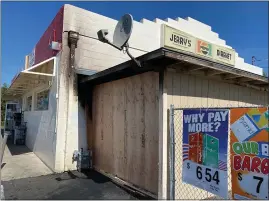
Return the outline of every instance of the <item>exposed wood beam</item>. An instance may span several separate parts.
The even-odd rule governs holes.
[[[20,89],[16,88],[11,90],[14,91],[19,91],[23,92],[27,90],[23,89]]]
[[[243,76],[241,77],[246,77],[251,78],[256,80],[260,80],[266,82],[269,80],[262,76],[254,74],[255,73],[248,72],[241,69],[236,68],[233,66],[232,66],[221,64],[203,59],[202,59],[192,56],[182,53],[175,52],[171,51],[166,51],[165,54],[165,56],[178,60],[184,61],[190,63],[190,64],[206,66],[210,69],[222,72],[226,74],[228,73],[233,74],[237,74]],[[219,73],[217,74],[221,74],[223,73]]]
[[[252,80],[254,79],[245,77],[241,77],[237,79],[239,82],[247,82],[254,81]]]
[[[29,74],[33,74],[37,75],[50,76],[50,77],[55,76],[53,74],[41,73],[29,71],[28,72],[24,72],[22,73]]]
[[[176,69],[178,73],[190,73],[190,70],[191,68],[187,66],[182,66],[181,68],[177,69]]]
[[[224,75],[221,77],[225,80],[229,80],[236,79],[239,77],[241,77],[241,75],[227,74],[225,75]]]
[[[205,72],[205,75],[209,77],[212,76],[218,75],[226,73],[226,72],[219,71],[215,70],[211,70],[207,69]]]
[[[207,68],[204,66],[195,67],[191,66],[188,71],[190,72],[195,71],[204,70]]]

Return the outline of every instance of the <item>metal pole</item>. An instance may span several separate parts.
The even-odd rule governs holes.
[[[175,163],[174,159],[175,151],[175,145],[174,122],[174,105],[170,105],[170,119],[169,117],[170,125],[170,199],[173,200],[175,199]]]

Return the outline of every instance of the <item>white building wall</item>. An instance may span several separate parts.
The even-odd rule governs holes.
[[[80,36],[78,43],[78,47],[76,50],[76,67],[100,71],[118,64],[126,61],[130,59],[127,54],[124,53],[107,44],[103,43],[98,40],[97,32],[101,29],[108,29],[109,33],[108,37],[112,40],[114,31],[117,21],[113,19],[79,8],[69,5],[65,5],[64,10],[64,21],[63,30],[67,31],[71,30],[76,31],[85,36]],[[133,32],[132,36],[129,41],[131,55],[132,54],[135,56],[139,56],[153,50],[160,48],[160,26],[150,26],[144,25],[139,22],[134,22]]]
[[[98,41],[97,32],[101,29],[108,29],[109,32],[108,37],[112,40],[115,27],[118,19],[116,20],[76,7],[67,4],[64,8],[64,21],[63,30],[65,31],[74,30],[85,36],[80,36],[76,55],[77,67],[100,71],[101,70],[108,68],[130,59],[129,57],[111,46],[102,42]],[[168,18],[164,20],[158,19],[156,18],[153,22],[142,18],[141,22],[134,21],[133,32],[129,41],[130,51],[134,56],[139,56],[148,52],[161,48],[161,40],[160,36],[162,23],[170,26],[212,43],[229,48],[233,48],[227,45],[225,40],[219,38],[219,33],[213,32],[211,27],[192,18],[189,17],[185,19],[180,18],[172,19]],[[245,63],[243,59],[237,53],[235,59],[235,67],[247,71],[257,74],[262,75],[263,71],[261,68]]]
[[[32,104],[32,111],[24,111],[24,121],[27,122],[26,146],[36,154],[51,170],[54,170],[55,162],[55,157],[56,135],[55,131],[56,121],[56,110],[57,104],[56,97],[57,87],[56,78],[53,78],[52,84],[50,88],[49,101],[49,109],[45,111],[35,111],[34,105],[33,103],[36,96],[36,93],[46,89],[48,89],[49,85],[44,85],[34,89],[28,93],[24,95],[24,99],[32,95],[33,99]]]
[[[63,40],[61,58],[59,65],[59,87],[58,106],[57,129],[57,143],[56,148],[55,171],[60,172],[67,170],[72,170],[76,169],[76,162],[73,161],[73,155],[74,151],[79,151],[80,148],[87,149],[86,120],[85,113],[78,100],[78,96],[76,91],[76,87],[74,87],[74,78],[72,72],[69,77],[69,71],[72,71],[69,67],[69,50],[67,37],[67,33],[64,33]]]

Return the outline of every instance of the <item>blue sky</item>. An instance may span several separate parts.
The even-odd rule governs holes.
[[[143,18],[151,20],[155,18],[164,19],[168,17],[172,19],[178,17],[184,18],[188,16],[211,26],[213,31],[219,33],[220,38],[226,40],[227,45],[232,46],[246,62],[251,63],[251,58],[253,55],[260,59],[264,60],[257,62],[258,66],[263,67],[268,71],[268,54],[268,2],[69,2],[60,1],[62,2],[2,2],[1,19],[2,32],[1,37],[2,42],[1,46],[2,62],[1,60],[2,72],[1,81],[10,84],[11,79],[18,70],[24,66],[25,55],[29,54],[44,32],[62,5],[66,3],[86,9],[118,20],[122,14],[127,13],[132,14],[135,20],[139,21]]]

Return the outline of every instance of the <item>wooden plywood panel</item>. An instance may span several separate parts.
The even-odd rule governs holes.
[[[120,80],[113,82],[113,95],[114,93],[113,102],[114,107],[113,110],[113,144],[116,146],[113,146],[114,160],[114,174],[120,178],[124,178],[124,125],[124,113],[125,115],[124,106],[125,101],[124,98],[124,87],[121,82],[121,80]]]
[[[107,139],[110,133],[108,133],[108,117],[107,112],[108,108],[107,101],[107,91],[108,87],[105,85],[101,85],[103,86],[102,97],[102,112],[101,116],[102,126],[101,136],[102,148],[102,166],[103,171],[108,172],[109,163],[109,159],[108,152],[110,148],[110,146]]]
[[[113,143],[111,143],[113,140],[113,121],[110,120],[113,118],[113,107],[111,107],[113,100],[111,89],[111,87],[107,85],[104,85],[104,93],[103,91],[104,98],[103,103],[104,101],[103,108],[103,156],[104,166],[104,171],[109,172],[113,171],[114,169],[113,162],[114,158],[113,151]]]
[[[99,135],[96,136],[98,140],[99,139],[98,143],[99,142],[98,146],[101,147],[99,154],[100,154],[100,157],[102,157],[102,160],[100,160],[100,167],[101,165],[102,169],[106,169],[105,167],[105,163],[106,163],[104,159],[105,158],[104,147],[104,91],[105,87],[104,85],[100,85],[100,89],[101,93],[99,95],[99,102],[100,106],[99,115],[99,127],[98,125],[99,131]]]
[[[134,96],[135,88],[134,81],[134,77],[129,78],[131,79],[126,79],[125,85],[128,90],[126,92],[126,110],[127,112],[126,117],[127,127],[126,125],[127,131],[126,135],[128,148],[127,151],[127,164],[126,168],[128,171],[125,179],[129,182],[131,182],[135,176],[136,178],[137,176],[137,172],[135,169],[134,163],[137,159],[136,152],[137,147],[134,141],[137,141],[138,136],[136,134],[136,122],[135,120],[137,115],[135,110],[134,110],[136,102],[136,100]]]
[[[94,168],[107,172],[147,191],[157,194],[158,190],[158,114],[159,102],[158,98],[159,94],[159,80],[158,73],[152,72],[147,73],[115,81],[95,86],[93,94],[93,118],[91,123],[93,128],[91,134],[88,130],[88,135],[92,135],[94,154]]]
[[[137,147],[136,156],[136,160],[134,163],[135,170],[140,176],[140,178],[136,178],[134,182],[138,185],[144,185],[145,172],[143,167],[145,158],[144,159],[145,149],[145,107],[144,98],[145,100],[144,93],[144,84],[141,76],[135,76],[134,79],[134,83],[135,87],[134,94],[136,102],[135,103],[135,107],[136,119],[135,117],[136,125],[136,129],[135,127],[136,134],[136,138],[134,142],[136,147]]]
[[[93,130],[93,162],[96,168],[100,169],[102,168],[101,159],[102,155],[101,154],[102,150],[99,148],[97,147],[101,147],[101,113],[101,93],[94,93],[95,95],[93,96],[94,100],[94,105],[93,112],[94,116],[93,121],[93,125],[95,125],[94,129]],[[100,85],[95,88],[94,92],[99,91],[101,91],[101,87]]]
[[[158,103],[156,97],[156,93],[159,93],[156,89],[157,83],[154,74],[148,75],[144,74],[142,77],[142,83],[144,83],[144,103],[145,107],[144,111],[145,121],[145,148],[144,155],[145,153],[144,162],[144,175],[146,175],[144,182],[144,186],[153,192],[157,189],[158,185],[158,177],[157,170],[152,167],[157,167],[157,163],[158,157],[157,159],[158,147],[158,122],[156,121],[158,116]]]

